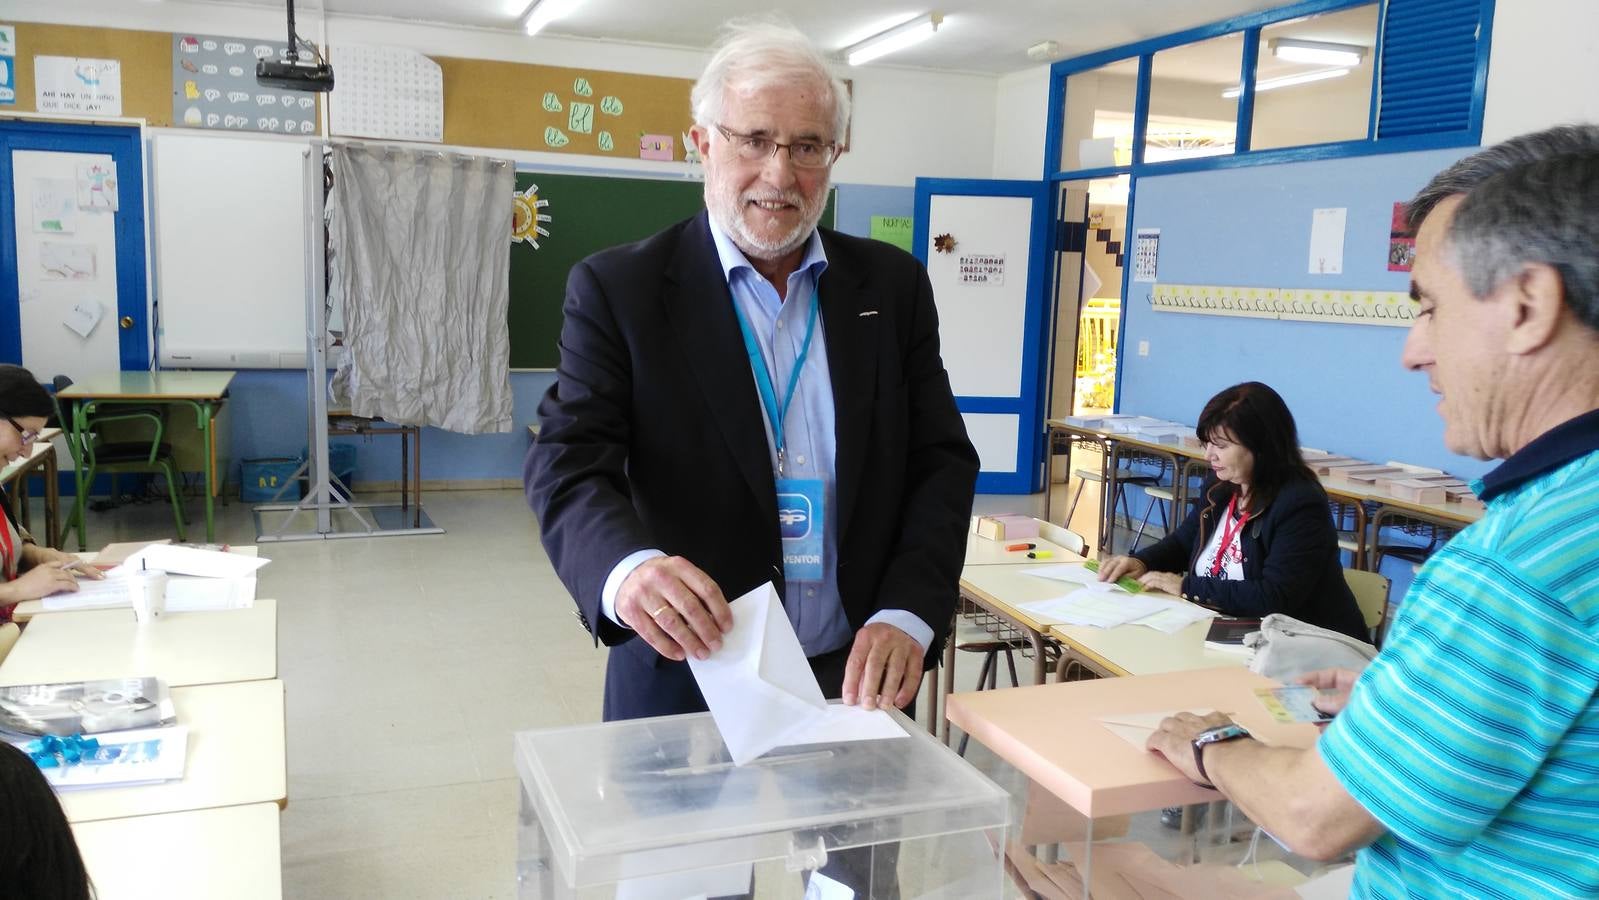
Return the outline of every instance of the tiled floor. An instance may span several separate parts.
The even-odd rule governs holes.
[[[292,898],[514,898],[515,824],[518,794],[509,737],[514,730],[599,721],[604,659],[572,615],[572,603],[538,544],[536,524],[519,491],[459,491],[428,494],[426,508],[445,535],[266,544],[259,593],[280,600],[279,664],[287,695],[289,801],[282,819],[284,890]],[[168,506],[148,502],[90,516],[90,545],[169,534]],[[255,525],[248,507],[235,501],[219,510],[218,540],[236,544],[255,543]],[[982,497],[981,511],[1030,511],[1030,498]],[[963,658],[957,668],[960,687],[970,687],[978,665]],[[975,744],[968,756],[982,764],[984,750]]]

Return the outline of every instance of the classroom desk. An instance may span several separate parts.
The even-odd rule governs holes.
[[[1315,725],[1276,723],[1253,692],[1258,688],[1275,686],[1279,683],[1237,667],[1133,677],[1058,683],[1010,690],[960,693],[948,697],[947,714],[950,721],[1085,816],[1096,818],[1217,800],[1217,792],[1196,786],[1158,755],[1135,747],[1097,722],[1101,715],[1207,709],[1225,710],[1266,744],[1309,748],[1319,735]]]
[[[45,490],[45,546],[59,547],[61,541],[59,531],[59,489],[58,466],[54,438],[61,434],[60,428],[44,428],[33,441],[28,456],[14,463],[7,464],[0,472],[0,486],[6,489],[11,501],[13,514],[23,527],[31,532],[31,513],[29,508],[28,477],[36,471],[43,476]]]
[[[1207,649],[1204,640],[1209,627],[1208,620],[1197,622],[1171,635],[1142,625],[1124,625],[1109,629],[1038,622],[1016,608],[1021,605],[1060,596],[1075,590],[1074,584],[1023,574],[1022,567],[973,567],[962,572],[961,593],[988,609],[1007,616],[1039,638],[1036,647],[1047,641],[1105,675],[1120,676],[1224,667],[1237,669],[1247,664],[1243,655]],[[1044,684],[1046,672],[1037,658],[1034,684]],[[1168,596],[1154,591],[1150,596]]]
[[[160,677],[173,687],[275,679],[277,675],[277,600],[266,598],[245,609],[167,613],[150,622],[138,622],[130,608],[46,613],[34,616],[0,666],[0,686],[106,679],[132,675]]]
[[[1357,541],[1354,563],[1358,569],[1375,565],[1375,545],[1381,529],[1396,518],[1413,518],[1457,530],[1477,521],[1485,513],[1480,505],[1456,503],[1422,504],[1394,497],[1384,489],[1319,476],[1318,480],[1330,499],[1350,504],[1354,510]],[[1118,452],[1123,447],[1170,458],[1178,475],[1174,492],[1177,499],[1173,525],[1184,516],[1188,476],[1202,472],[1206,466],[1204,449],[1154,442],[1133,434],[1122,434],[1070,424],[1062,420],[1047,420],[1050,441],[1056,432],[1067,434],[1075,440],[1092,440],[1105,448],[1104,472],[1105,486],[1101,496],[1101,549],[1107,546],[1113,524]],[[1369,515],[1365,503],[1373,504],[1376,510]],[[1048,516],[1048,501],[1046,493],[1046,520]]]
[[[1055,561],[1078,559],[1078,554],[1041,537],[1018,538],[1013,540],[995,541],[969,531],[963,566],[1010,565],[1037,565]],[[1043,561],[1027,557],[1027,551],[1007,551],[1004,547],[1016,543],[1031,543],[1036,545],[1034,552],[1045,551],[1052,554],[1051,558]]]
[[[330,435],[394,435],[399,437],[401,457],[401,504],[402,512],[408,509],[412,512],[412,528],[421,528],[421,426],[395,424],[383,420],[356,416],[347,410],[328,410],[328,430]],[[345,485],[346,489],[353,491],[353,485]]]
[[[235,373],[231,371],[169,371],[165,372],[123,372],[88,378],[58,392],[58,398],[72,406],[70,427],[73,442],[82,442],[89,430],[89,418],[97,407],[121,404],[187,405],[195,411],[204,449],[206,541],[214,541],[214,501],[218,490],[216,450],[212,425]],[[76,473],[74,508],[80,549],[86,549],[85,500],[85,473],[80,458]]]
[[[12,620],[20,623],[29,621],[32,617],[49,612],[53,613],[58,611],[46,610],[43,600],[30,600],[21,602],[13,607]],[[228,547],[228,552],[253,557],[258,556],[258,548],[253,545]],[[100,607],[85,607],[71,611],[64,610],[58,612],[80,612],[95,609],[131,609],[131,604],[114,604]],[[98,553],[81,551],[76,554],[87,562],[95,558]]]
[[[144,785],[63,792],[58,795],[69,822],[75,823],[263,803],[282,805],[286,800],[286,756],[283,683],[278,679],[174,688],[171,692],[179,723],[190,727],[185,776],[181,780]]]
[[[232,900],[277,900],[283,895],[280,841],[280,808],[272,802],[79,823],[71,827],[99,900],[209,900],[223,896]]]

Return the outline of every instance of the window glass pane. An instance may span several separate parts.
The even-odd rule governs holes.
[[[1133,58],[1067,77],[1065,94],[1063,135],[1059,171],[1067,171],[1130,164],[1130,140],[1135,97],[1138,59]]]
[[[1237,127],[1237,93],[1227,89],[1236,87],[1241,69],[1243,40],[1240,32],[1156,52],[1153,58],[1148,128],[1146,134],[1144,162],[1154,162],[1234,153]]]
[[[1262,29],[1257,68],[1251,146],[1253,150],[1367,139],[1379,8],[1372,5],[1273,24]]]

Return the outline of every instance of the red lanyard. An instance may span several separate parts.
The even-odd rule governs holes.
[[[0,523],[0,581],[10,581],[13,568],[13,561],[12,557],[14,546],[13,540],[11,535],[12,527],[8,518]],[[4,512],[0,512],[0,517],[6,516]]]
[[[1210,573],[1212,577],[1220,577],[1223,570],[1223,560],[1229,546],[1238,536],[1242,526],[1248,519],[1248,514],[1234,518],[1237,499],[1236,493],[1230,501],[1226,512],[1227,521],[1222,531],[1220,540]]]

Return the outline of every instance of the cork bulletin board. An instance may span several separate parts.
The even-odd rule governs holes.
[[[172,120],[171,33],[16,22],[17,51],[15,70],[17,100],[14,106],[0,107],[0,111],[36,112],[36,93],[34,79],[34,57],[41,56],[83,57],[119,60],[121,65],[122,117],[143,118],[152,126],[171,126]]]
[[[646,158],[684,160],[683,136],[693,123],[688,98],[693,81],[685,79],[462,58],[432,57],[444,71],[445,145],[591,154],[626,159]]]

